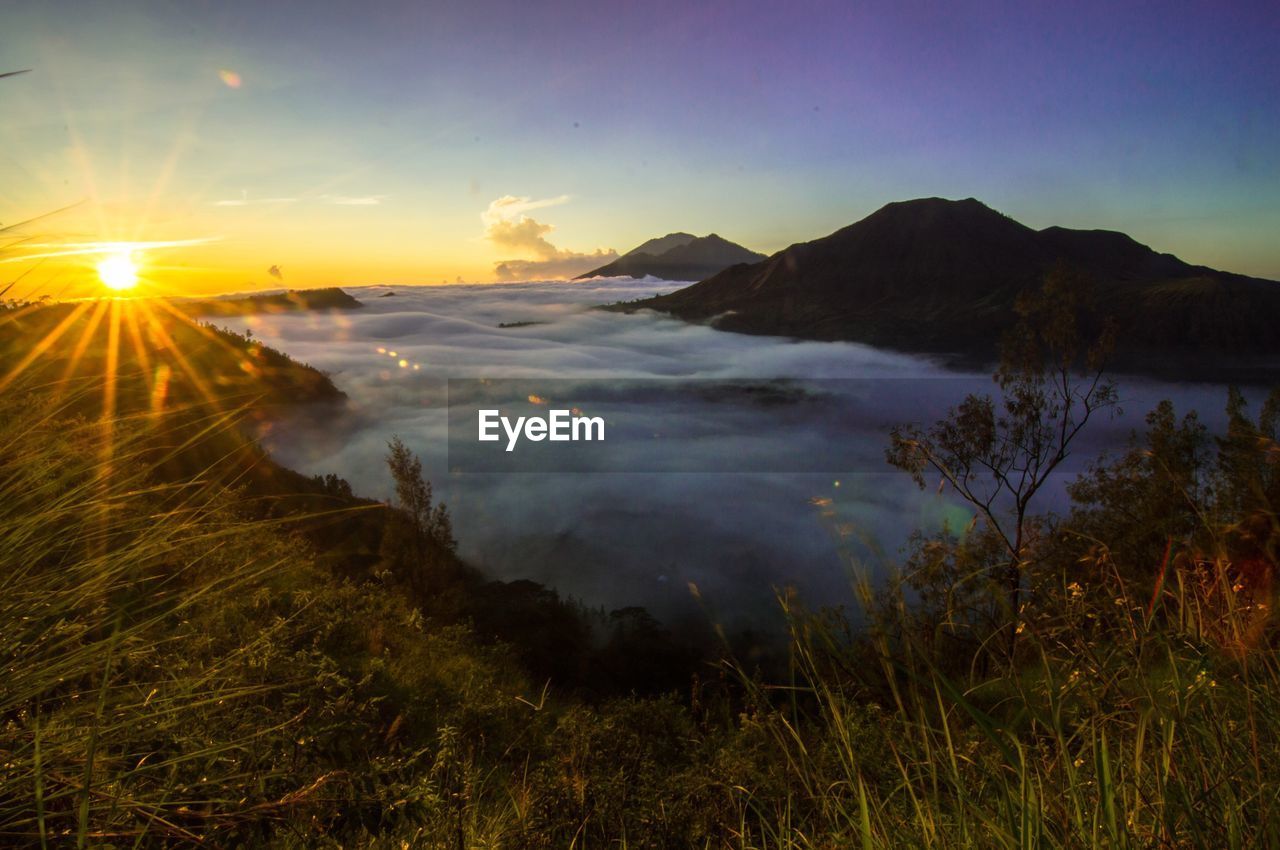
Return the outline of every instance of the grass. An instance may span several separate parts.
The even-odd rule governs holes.
[[[102,842],[126,820],[163,834],[186,835],[191,831],[167,817],[153,797],[199,799],[200,791],[184,774],[192,766],[217,764],[222,747],[190,738],[192,715],[261,692],[266,685],[244,683],[224,675],[231,656],[183,669],[159,665],[179,646],[198,639],[187,626],[196,611],[212,607],[261,578],[276,561],[244,551],[237,543],[241,530],[216,492],[196,479],[183,486],[160,486],[142,474],[141,456],[153,454],[144,429],[129,421],[113,423],[110,455],[105,452],[101,422],[63,421],[28,398],[9,399],[0,412],[0,542],[6,567],[0,579],[0,621],[5,625],[0,653],[7,674],[0,695],[6,767],[0,782],[0,834],[62,845],[73,835],[77,846]],[[138,734],[137,723],[146,723],[149,735],[186,740],[188,744],[159,757],[114,746],[125,733]],[[206,426],[213,431],[228,426],[217,417]]]
[[[767,712],[765,725],[791,779],[791,796],[743,847],[862,848],[1233,848],[1280,847],[1280,665],[1257,627],[1258,609],[1236,602],[1240,591],[1215,598],[1205,593],[1204,569],[1213,585],[1230,578],[1230,563],[1221,557],[1192,567],[1166,564],[1171,577],[1155,597],[1137,598],[1115,572],[1096,562],[1085,588],[1071,576],[1037,589],[1038,606],[1027,610],[1019,665],[978,679],[959,676],[909,629],[906,609],[867,645],[848,642],[829,618],[789,609],[795,675],[789,710]],[[811,813],[807,823],[796,824],[790,812],[800,807]],[[754,684],[760,705],[776,703]],[[755,803],[750,788],[740,789],[747,806]]]
[[[156,485],[146,473],[155,463],[138,423],[116,422],[110,475],[104,474],[100,422],[54,423],[23,405],[0,416],[0,549],[11,567],[0,580],[6,678],[0,695],[6,767],[0,780],[0,835],[41,847],[201,843],[217,836],[265,840],[286,823],[290,842],[303,847],[336,830],[367,846],[552,846],[555,834],[572,846],[674,846],[677,834],[708,848],[1241,848],[1280,846],[1280,667],[1258,637],[1254,610],[1206,592],[1199,573],[1166,562],[1167,580],[1154,598],[1135,593],[1102,562],[1089,565],[1090,582],[1064,575],[1036,590],[1041,604],[1027,611],[1019,665],[977,678],[961,674],[911,629],[905,605],[863,641],[830,613],[806,614],[781,596],[791,627],[792,679],[780,685],[742,674],[741,713],[724,723],[697,716],[675,702],[656,726],[650,701],[625,710],[519,703],[479,707],[480,695],[453,674],[443,681],[474,720],[440,726],[412,752],[394,745],[384,726],[362,764],[389,758],[404,819],[380,815],[353,833],[339,828],[333,812],[380,797],[361,777],[334,764],[302,770],[280,758],[279,744],[309,725],[299,714],[373,711],[380,700],[359,709],[340,688],[309,696],[302,711],[281,695],[303,685],[254,659],[277,641],[297,640],[281,622],[219,642],[204,631],[268,588],[296,555],[275,544],[281,524],[240,520],[225,491],[196,477],[182,485]],[[498,716],[514,721],[499,752],[477,750],[485,725]],[[465,638],[455,649],[464,680],[475,672]],[[634,794],[653,807],[646,827],[625,799]],[[329,811],[308,840],[305,812]],[[713,822],[699,822],[689,806],[701,799]],[[1211,563],[1225,580],[1228,563]],[[212,416],[208,429],[229,427]]]
[[[1029,583],[1014,663],[979,664],[982,641],[949,638],[981,627],[959,607],[963,592],[935,593],[951,607],[931,614],[898,589],[859,581],[869,629],[859,633],[840,612],[803,610],[785,593],[778,598],[790,626],[786,675],[730,663],[703,671],[691,689],[662,696],[581,696],[516,664],[512,646],[481,643],[465,620],[445,620],[380,572],[332,570],[302,529],[313,516],[265,510],[248,482],[239,416],[194,398],[163,411],[123,404],[109,417],[88,415],[103,393],[95,383],[47,385],[18,381],[0,400],[0,846],[232,846],[412,848],[702,847],[729,850],[835,850],[839,848],[1280,848],[1280,672],[1272,619],[1274,550],[1260,544],[1243,557],[1239,528],[1270,541],[1275,444],[1237,424],[1235,443],[1258,450],[1216,485],[1217,503],[1188,511],[1199,527],[1152,549],[1127,532],[1124,558],[1071,532],[1072,519],[1045,534]]]

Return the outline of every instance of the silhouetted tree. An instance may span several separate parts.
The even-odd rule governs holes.
[[[1270,514],[1280,499],[1280,474],[1277,470],[1275,451],[1280,421],[1280,389],[1273,390],[1263,405],[1256,423],[1249,417],[1247,400],[1237,387],[1228,390],[1226,434],[1217,439],[1218,457],[1217,496],[1220,510],[1235,521],[1241,521],[1257,513]]]
[[[442,502],[435,507],[432,513],[430,524],[430,535],[439,545],[451,552],[456,551],[456,540],[453,535],[451,520],[446,505]]]
[[[431,484],[424,479],[420,460],[397,435],[389,441],[386,461],[395,483],[396,507],[390,514],[385,528],[380,551],[384,564],[395,575],[405,578],[414,589],[421,592],[437,589],[446,577],[442,573],[456,547],[447,508],[443,503],[433,506]]]
[[[1213,480],[1212,438],[1194,411],[1179,418],[1171,401],[1162,401],[1146,416],[1147,433],[1132,436],[1129,447],[1118,455],[1099,460],[1067,488],[1074,505],[1066,525],[1071,534],[1094,548],[1106,547],[1109,562],[1133,579],[1146,578],[1158,564],[1169,541],[1188,541],[1205,526],[1201,512],[1210,503]],[[1075,561],[1081,553],[1064,547],[1063,555]]]
[[[973,507],[1000,542],[1005,557],[991,565],[991,579],[1004,589],[1003,599],[993,600],[993,617],[1006,622],[1010,658],[1015,644],[1023,573],[1029,561],[1031,504],[1046,482],[1068,456],[1072,444],[1094,414],[1116,403],[1115,387],[1103,374],[1114,343],[1114,324],[1091,321],[1085,280],[1062,268],[1049,275],[1040,291],[1021,295],[1015,304],[1019,322],[1006,337],[994,380],[1002,393],[998,403],[988,395],[972,394],[926,431],[915,425],[894,427],[886,456],[890,464],[911,474],[918,486],[925,487],[925,473],[931,470]]]
[[[407,514],[416,529],[425,534],[430,522],[432,504],[432,487],[423,477],[421,462],[408,448],[398,436],[394,436],[388,443],[389,450],[386,460],[394,481],[399,508]]]
[[[331,473],[313,476],[313,480],[325,494],[341,500],[349,501],[355,498],[353,491],[349,482],[337,475]]]

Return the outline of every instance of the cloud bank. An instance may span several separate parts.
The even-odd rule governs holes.
[[[225,320],[329,373],[351,399],[351,414],[343,421],[281,423],[263,441],[281,461],[310,474],[336,472],[367,496],[385,499],[393,490],[382,459],[390,436],[399,435],[420,455],[437,493],[450,504],[462,555],[494,578],[539,580],[595,606],[646,605],[672,623],[705,621],[708,613],[727,627],[760,626],[776,615],[775,588],[793,585],[811,604],[852,604],[850,564],[876,569],[895,560],[911,529],[966,525],[972,514],[931,488],[921,493],[905,475],[858,461],[858,475],[765,472],[563,473],[453,474],[447,455],[448,378],[527,379],[554,403],[566,379],[673,379],[694,381],[760,379],[909,379],[918,392],[876,395],[870,419],[741,403],[730,412],[742,422],[737,436],[706,439],[704,426],[736,402],[693,395],[644,402],[644,425],[662,433],[661,448],[626,442],[627,469],[646,469],[646,450],[704,458],[691,469],[730,468],[739,457],[828,446],[859,459],[882,456],[886,435],[875,422],[917,420],[944,411],[955,378],[928,360],[847,343],[826,343],[730,334],[648,313],[621,315],[591,310],[594,305],[664,293],[682,285],[651,280],[607,279],[571,283],[546,282],[456,286],[351,288],[365,309],[333,315],[299,313]],[[1080,456],[1121,442],[1159,398],[1172,396],[1205,412],[1221,409],[1222,391],[1124,381],[1126,420],[1101,421]],[[699,586],[702,602],[691,599],[688,583]],[[938,393],[926,390],[937,377]]]

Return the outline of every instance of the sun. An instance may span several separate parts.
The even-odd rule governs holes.
[[[97,271],[102,283],[110,289],[121,291],[133,288],[138,282],[138,270],[129,252],[124,252],[104,258],[97,266]]]

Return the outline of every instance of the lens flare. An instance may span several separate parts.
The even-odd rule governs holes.
[[[133,288],[138,282],[137,268],[130,254],[126,252],[107,257],[97,264],[97,270],[99,277],[104,285],[113,290],[121,291]]]

